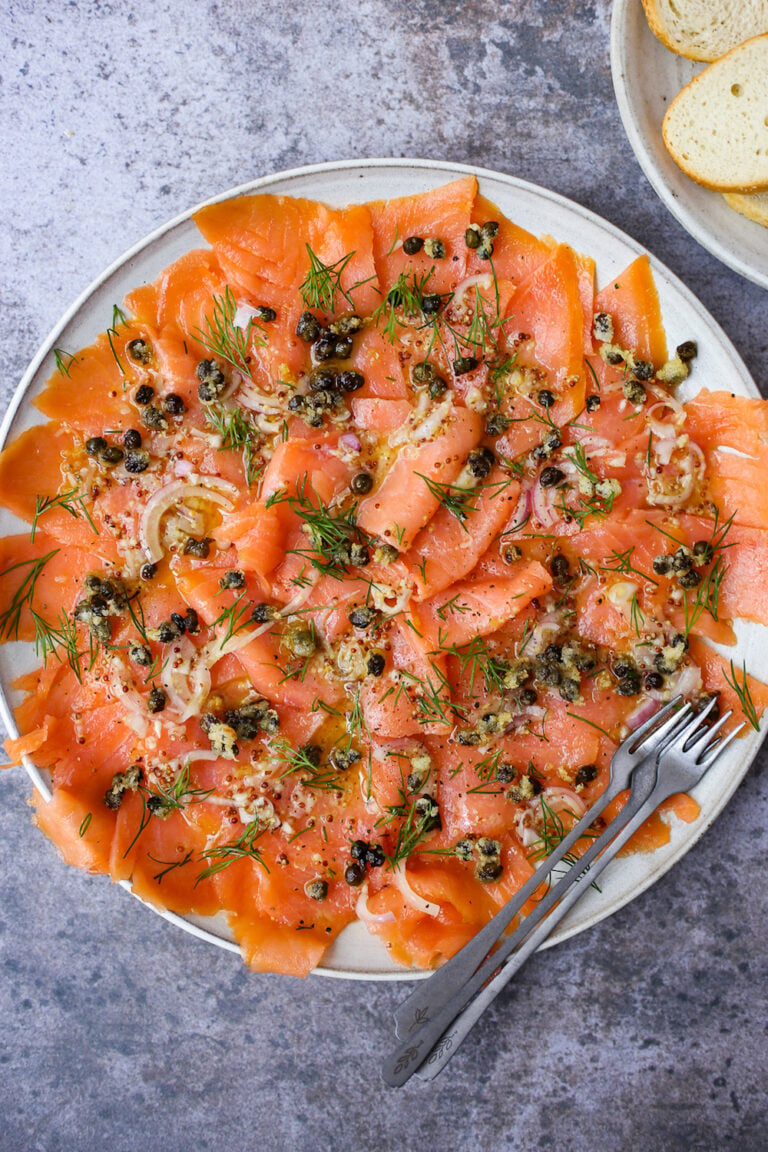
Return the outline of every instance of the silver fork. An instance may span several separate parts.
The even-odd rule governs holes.
[[[553,912],[530,931],[522,945],[505,964],[503,956],[493,957],[484,965],[485,979],[496,973],[454,1021],[427,1058],[424,1067],[419,1069],[420,1078],[433,1079],[443,1068],[484,1011],[586,889],[578,884],[585,874],[595,879],[663,800],[676,793],[688,791],[694,787],[744,726],[740,724],[724,738],[717,735],[732,714],[729,710],[711,728],[702,723],[714,703],[709,706],[671,740],[659,753],[655,781],[650,792],[624,827],[596,859],[600,850],[596,844],[585,854],[578,874],[565,880],[565,891],[553,896],[560,901]],[[652,762],[640,770],[647,777],[651,777],[655,766]]]
[[[565,838],[516,894],[466,946],[427,980],[419,985],[394,1013],[397,1036],[405,1040],[430,1021],[463,987],[519,914],[523,907],[586,832],[594,821],[615,798],[628,787],[633,773],[645,759],[655,756],[660,747],[690,711],[690,704],[678,709],[683,699],[679,696],[663,707],[641,726],[618,748],[611,761],[609,782],[605,790]]]
[[[679,716],[666,746],[662,745],[663,771],[656,772],[656,756],[643,762],[635,772],[631,796],[619,816],[576,862],[566,877],[550,891],[512,935],[507,937],[447,1003],[432,1017],[427,1025],[403,1043],[385,1066],[384,1079],[392,1085],[404,1084],[417,1069],[421,1078],[430,1079],[439,1073],[485,1009],[583,892],[578,883],[589,870],[591,880],[596,877],[661,801],[674,793],[694,786],[739,730],[713,743],[716,734],[729,717],[730,712],[711,728],[702,725],[714,701],[702,713],[679,726]],[[556,903],[557,911],[547,916]],[[512,959],[504,963],[514,951]]]

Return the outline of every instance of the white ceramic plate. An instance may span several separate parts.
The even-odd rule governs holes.
[[[584,208],[546,190],[505,175],[430,161],[375,160],[320,165],[265,177],[221,195],[217,200],[258,191],[309,197],[337,205],[420,192],[474,171],[480,179],[481,191],[517,223],[534,232],[551,234],[596,258],[599,285],[611,279],[643,250],[633,240]],[[54,368],[51,350],[56,346],[74,349],[89,344],[107,324],[113,308],[129,289],[152,278],[183,253],[204,243],[191,219],[193,209],[150,234],[105,271],[72,306],[41,347],[20,384],[0,431],[0,445],[41,418],[30,403]],[[687,851],[720,812],[746,772],[761,739],[753,733],[716,764],[695,793],[703,812],[693,826],[674,822],[671,843],[655,853],[622,859],[609,869],[600,894],[590,889],[549,940],[546,947],[573,936],[617,910],[659,878]],[[700,347],[689,395],[708,383],[742,394],[758,395],[755,385],[728,338],[693,295],[657,260],[652,261],[670,345],[694,338]],[[413,979],[417,975],[394,966],[380,941],[370,936],[361,923],[349,926],[332,946],[318,971],[329,976],[391,980]],[[35,664],[32,645],[10,644],[0,647],[0,712],[8,730],[16,734],[11,708],[14,701],[9,681]],[[165,918],[215,945],[237,951],[223,919],[183,918],[166,912]],[[752,671],[768,673],[768,647],[760,643],[760,628],[740,629],[739,655]],[[0,529],[3,534],[25,529],[17,520],[2,511]],[[37,788],[48,797],[47,783],[30,761],[26,767]]]
[[[768,229],[730,209],[722,196],[695,183],[676,166],[664,146],[661,129],[663,117],[672,99],[706,65],[688,60],[668,50],[652,33],[647,23],[640,0],[615,0],[611,28],[611,59],[614,88],[624,127],[635,154],[647,178],[665,205],[687,231],[704,247],[729,267],[763,287],[768,287]]]

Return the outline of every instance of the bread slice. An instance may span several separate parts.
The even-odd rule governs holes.
[[[744,42],[710,65],[691,80],[673,100],[664,117],[662,126],[664,142],[673,159],[685,173],[700,184],[717,191],[757,192],[768,189],[768,33]]]
[[[641,0],[651,29],[660,41],[673,52],[693,60],[709,62],[716,60],[746,39],[768,32],[768,0]]]
[[[738,193],[724,193],[724,199],[731,208],[763,226],[768,228],[768,192],[750,194]]]

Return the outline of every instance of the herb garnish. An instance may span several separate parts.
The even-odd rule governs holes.
[[[31,542],[34,542],[39,518],[47,512],[59,506],[77,520],[82,513],[97,536],[99,531],[92,519],[85,504],[85,496],[73,488],[52,497],[36,494],[35,501],[35,510],[31,525]]]
[[[264,469],[264,463],[257,454],[260,438],[258,430],[250,417],[240,408],[227,409],[223,404],[206,404],[204,408],[205,417],[222,438],[222,443],[218,451],[241,449],[244,473],[247,486],[251,488]]]
[[[193,334],[196,339],[213,354],[224,360],[246,376],[250,376],[248,361],[251,341],[256,347],[265,347],[267,343],[266,332],[251,316],[244,329],[235,323],[237,305],[231,289],[227,284],[223,296],[213,295],[213,311],[211,316],[205,316],[205,331],[198,327]]]
[[[742,665],[740,682],[738,678],[738,674],[735,669],[733,660],[730,659],[730,678],[727,672],[723,673],[726,681],[736,694],[740,702],[741,710],[746,719],[753,729],[759,732],[759,722],[756,709],[749,686],[745,662]]]
[[[305,244],[309,259],[309,269],[299,290],[306,307],[321,310],[328,314],[334,313],[337,305],[337,297],[341,296],[351,309],[356,308],[352,294],[356,289],[375,279],[375,275],[351,285],[348,291],[343,287],[341,281],[342,275],[356,253],[353,251],[343,256],[333,264],[325,264],[313,251],[309,244]]]

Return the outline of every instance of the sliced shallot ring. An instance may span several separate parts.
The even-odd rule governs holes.
[[[233,501],[219,489],[229,490],[233,496],[237,494],[237,488],[228,482],[212,478],[202,478],[194,483],[181,480],[173,481],[159,488],[150,498],[142,512],[139,528],[140,539],[146,555],[151,562],[155,563],[162,559],[163,551],[160,539],[160,524],[163,516],[176,504],[183,500],[195,497],[212,501],[230,511],[234,506]]]

